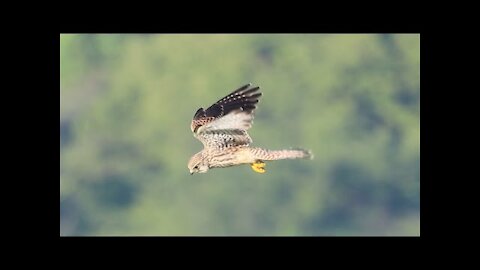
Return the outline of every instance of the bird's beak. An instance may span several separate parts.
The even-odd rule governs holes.
[[[193,172],[190,172],[190,175],[193,175]]]

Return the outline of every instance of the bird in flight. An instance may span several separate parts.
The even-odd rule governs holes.
[[[191,123],[191,129],[195,137],[203,143],[204,149],[191,157],[188,163],[190,174],[197,173],[205,173],[212,168],[220,168],[234,166],[244,164],[250,164],[252,169],[256,172],[264,174],[266,165],[264,161],[280,160],[282,159],[313,158],[311,151],[300,149],[278,150],[271,150],[255,147],[250,147],[252,140],[246,131],[252,126],[254,115],[254,111],[261,95],[259,91],[259,87],[252,87],[251,84],[246,84],[218,101],[205,110],[200,107],[195,114]]]

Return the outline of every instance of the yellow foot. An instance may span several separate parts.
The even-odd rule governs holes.
[[[251,164],[251,167],[255,172],[260,173],[265,173],[266,171],[264,167],[267,165],[263,162],[264,161],[258,160],[256,162]]]

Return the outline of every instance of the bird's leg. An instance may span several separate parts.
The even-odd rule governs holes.
[[[265,171],[266,171],[264,167],[267,165],[261,160],[256,160],[255,162],[251,164],[251,167],[255,172],[260,173],[265,173]]]

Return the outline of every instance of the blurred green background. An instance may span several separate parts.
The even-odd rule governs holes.
[[[111,34],[61,34],[60,39],[61,98],[60,110],[60,235],[136,235],[291,236],[420,235],[420,88],[420,36],[416,34],[379,35],[375,34],[251,34],[203,34],[129,35]],[[188,159],[203,147],[191,134],[190,121],[198,107],[207,107],[233,90],[249,82],[261,87],[263,93],[250,134],[254,140],[253,145],[273,149],[303,147],[314,151],[315,160],[295,160],[268,162],[265,175],[256,173],[246,166],[210,170],[207,174],[190,175],[187,166]]]

